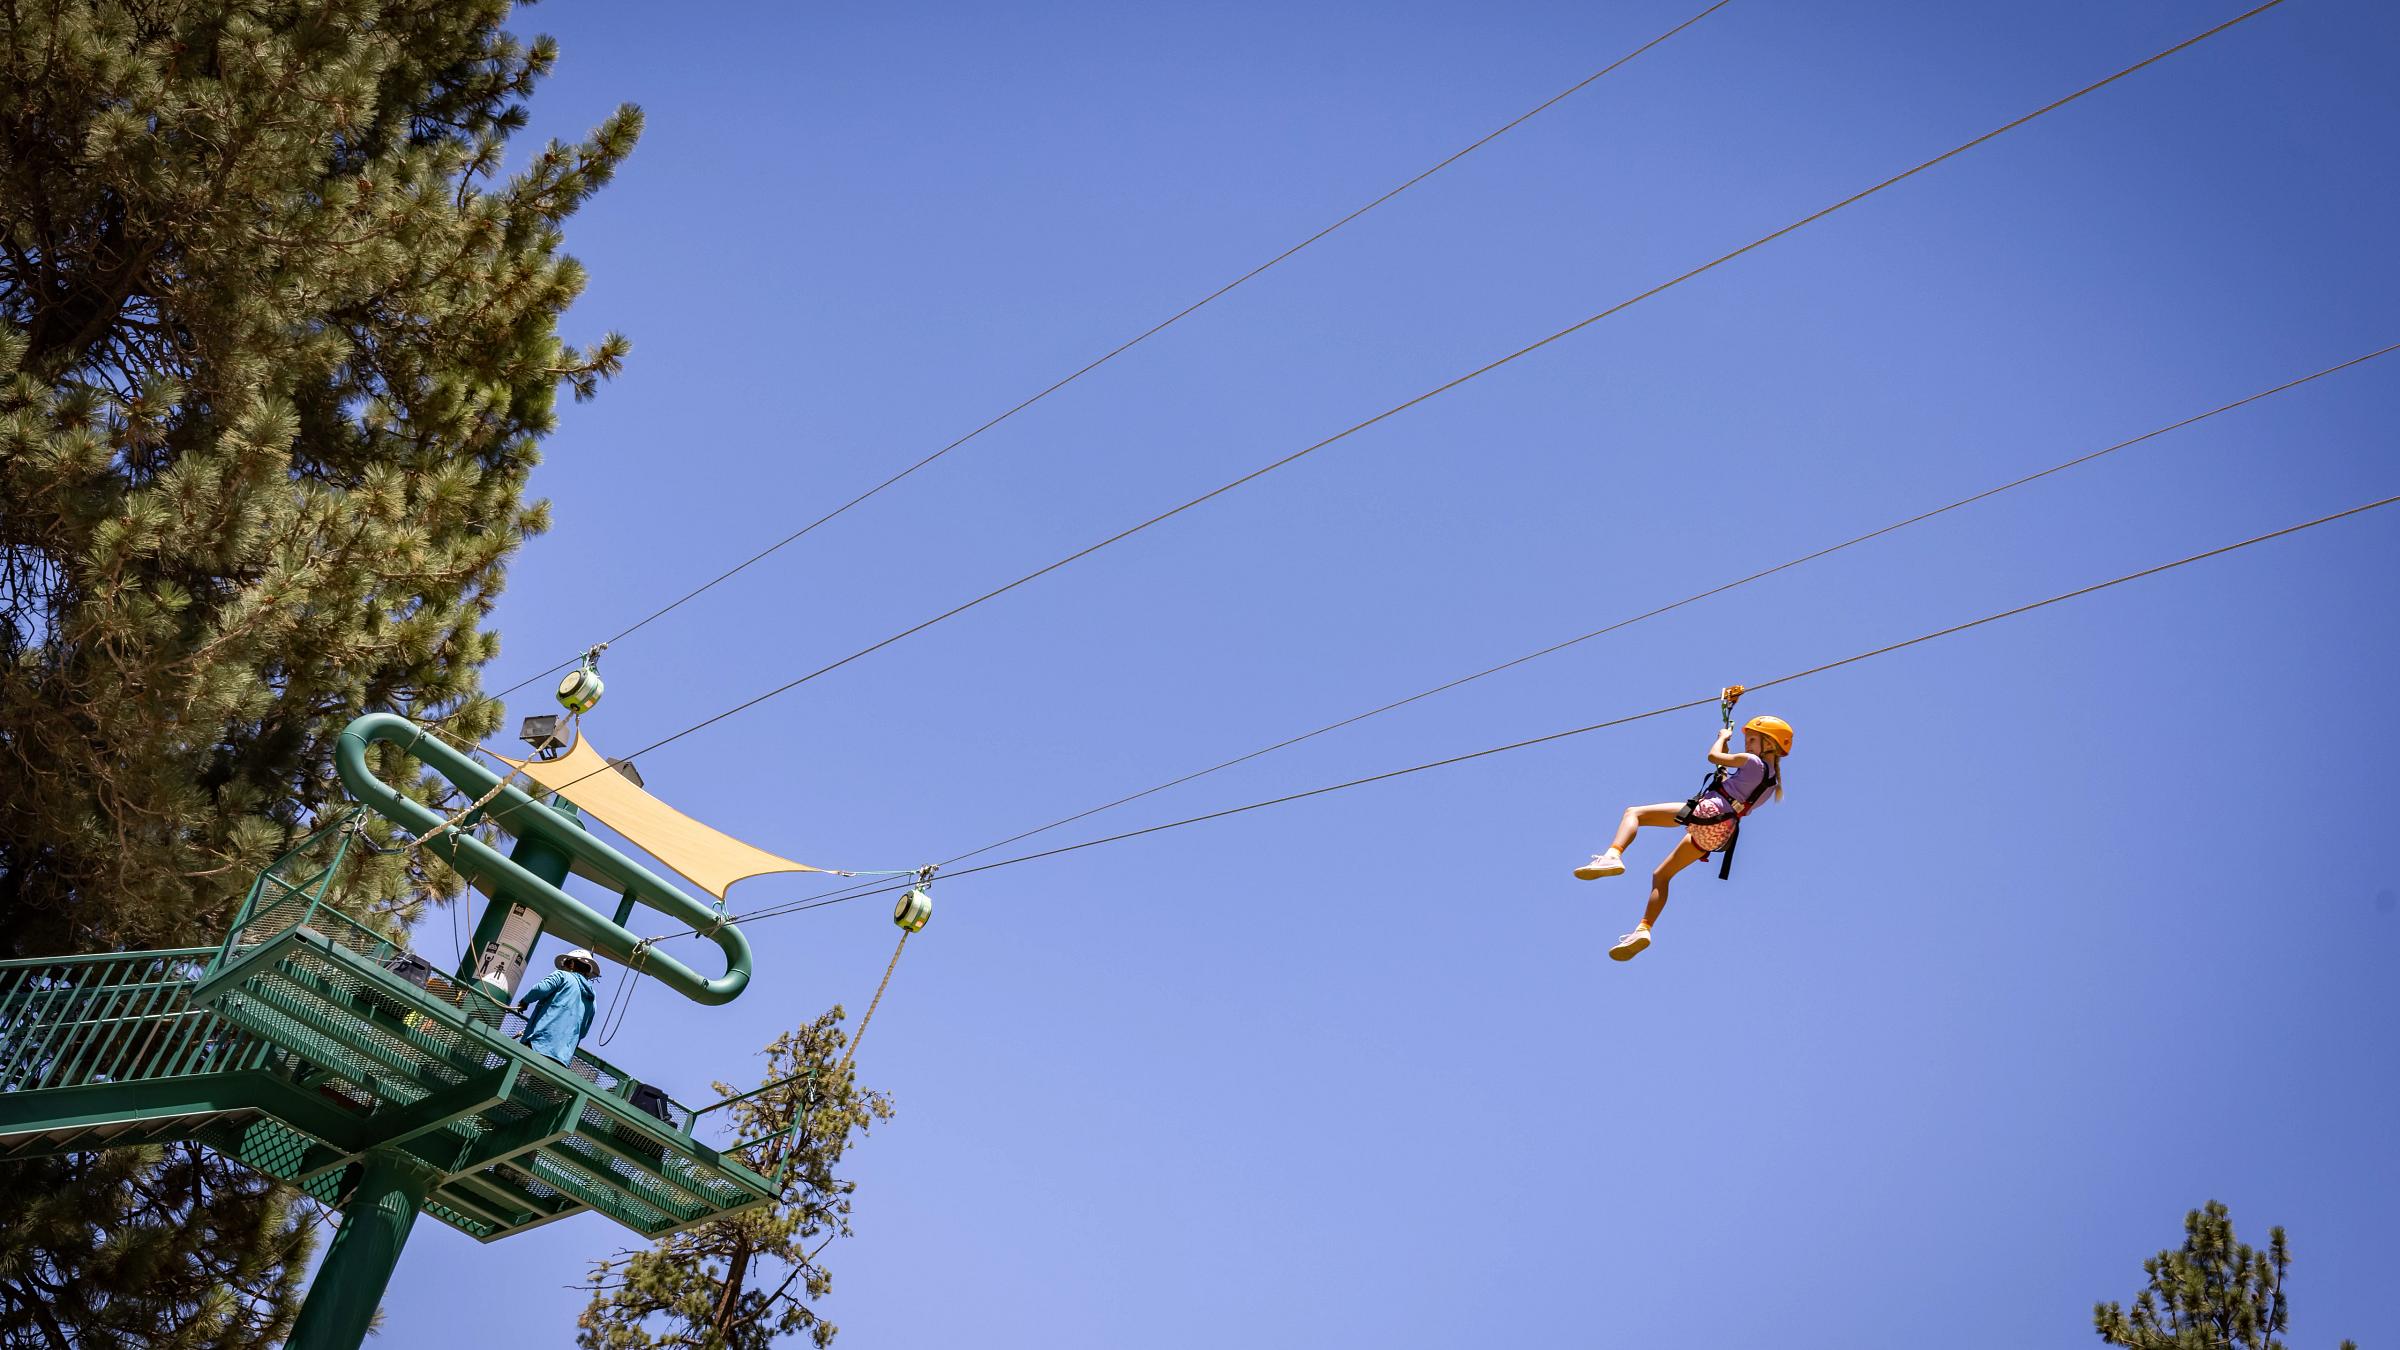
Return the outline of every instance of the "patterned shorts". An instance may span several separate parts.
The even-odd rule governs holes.
[[[1691,810],[1692,823],[1688,828],[1688,835],[1692,842],[1705,853],[1712,853],[1725,847],[1732,839],[1739,826],[1739,817],[1727,802],[1717,796],[1703,796]]]

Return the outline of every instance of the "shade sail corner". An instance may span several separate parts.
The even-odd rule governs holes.
[[[493,756],[546,792],[557,793],[720,902],[734,883],[751,877],[784,872],[828,872],[821,868],[769,852],[690,817],[646,791],[617,770],[580,732],[574,745],[558,758],[517,760],[497,753]]]

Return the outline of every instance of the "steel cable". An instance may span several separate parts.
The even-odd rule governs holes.
[[[1511,362],[1897,184],[2281,5],[2285,0],[2266,1],[1943,152],[1599,312],[1199,496],[895,634],[646,745],[621,758],[625,763],[715,724],[1120,541]],[[829,896],[806,904],[838,903]],[[886,892],[870,890],[843,900]],[[504,808],[490,819],[508,814],[514,808]],[[560,785],[560,792],[572,787],[576,780]],[[998,864],[989,864],[966,870],[979,871]]]
[[[942,862],[945,867],[1102,813],[1432,697],[1898,531],[2345,370],[2400,350],[2398,342],[2055,464],[1671,602],[1364,711],[977,848]]]
[[[1716,0],[1665,32],[1652,38],[1574,84],[1228,282],[1011,407],[647,615],[607,640],[616,643],[756,564],[1120,356],[1483,147],[1708,17],[1732,0]],[[494,702],[575,663],[572,657],[489,696]]]
[[[969,600],[650,743],[621,758],[630,761],[739,714],[1166,521],[1532,353],[1911,178],[2283,4],[2285,0],[2267,1],[2165,48],[1756,239],[1326,437]]]
[[[1707,696],[1353,779],[987,863],[941,873],[945,881],[1089,849],[1491,757],[1683,711],[1719,705],[1720,693],[1712,690]],[[1745,684],[1749,693],[1788,684],[2027,613],[2400,503],[2400,495],[2385,497],[2251,537],[1775,677]],[[854,895],[808,899],[731,916],[734,922],[754,923],[831,904],[902,890],[900,883]],[[688,931],[669,934],[668,938],[692,935]]]

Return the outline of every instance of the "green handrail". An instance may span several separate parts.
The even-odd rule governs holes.
[[[190,1002],[191,971],[216,952],[210,947],[83,956],[19,959],[0,962],[0,1092],[173,1078],[263,1065],[273,1048]]]
[[[425,847],[467,876],[507,891],[510,899],[539,913],[550,931],[625,965],[634,964],[664,985],[704,1005],[727,1003],[745,988],[752,971],[748,940],[715,908],[694,899],[513,785],[503,787],[500,775],[396,714],[371,712],[354,720],[338,737],[335,766],[344,783],[361,802],[427,841]],[[719,947],[726,959],[726,973],[708,979],[674,957],[645,945],[638,935],[522,867],[491,846],[461,830],[439,830],[444,818],[422,803],[408,799],[375,776],[367,762],[367,747],[376,740],[392,744],[439,772],[472,799],[500,789],[484,818],[506,815],[512,834],[533,836],[596,869],[624,895],[700,932]]]
[[[808,1121],[809,1112],[796,1104],[791,1126],[723,1146],[719,1151],[725,1154],[744,1155],[751,1149],[780,1138],[786,1145],[770,1180],[780,1190],[789,1171],[796,1151],[796,1144]],[[685,1132],[696,1136],[699,1118],[717,1110],[756,1098],[804,1079],[814,1081],[817,1069],[812,1065],[795,1073],[740,1094],[725,1098],[691,1112]]]
[[[804,1078],[814,1077],[813,1067],[765,1084],[758,1088],[734,1096],[726,1097],[692,1112],[693,1120],[718,1110],[760,1096]]]
[[[51,966],[168,962],[212,957],[218,951],[217,947],[187,947],[183,948],[140,950],[110,953],[26,957],[0,960],[0,971]]]
[[[223,942],[214,951],[216,965],[228,961],[241,936],[256,916],[261,898],[270,883],[282,888],[284,893],[277,901],[294,896],[307,896],[306,913],[312,913],[328,893],[335,870],[346,855],[353,837],[345,830],[333,856],[324,867],[300,882],[288,881],[283,875],[284,868],[322,835],[348,824],[363,808],[353,806],[338,813],[309,832],[269,864],[253,880]]]

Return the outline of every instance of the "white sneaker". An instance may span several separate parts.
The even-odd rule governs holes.
[[[1653,939],[1647,930],[1638,929],[1624,936],[1609,950],[1610,959],[1618,961],[1628,961],[1649,947]]]
[[[1573,875],[1580,880],[1594,880],[1622,875],[1626,869],[1620,858],[1610,853],[1594,854],[1592,861],[1573,870]]]

